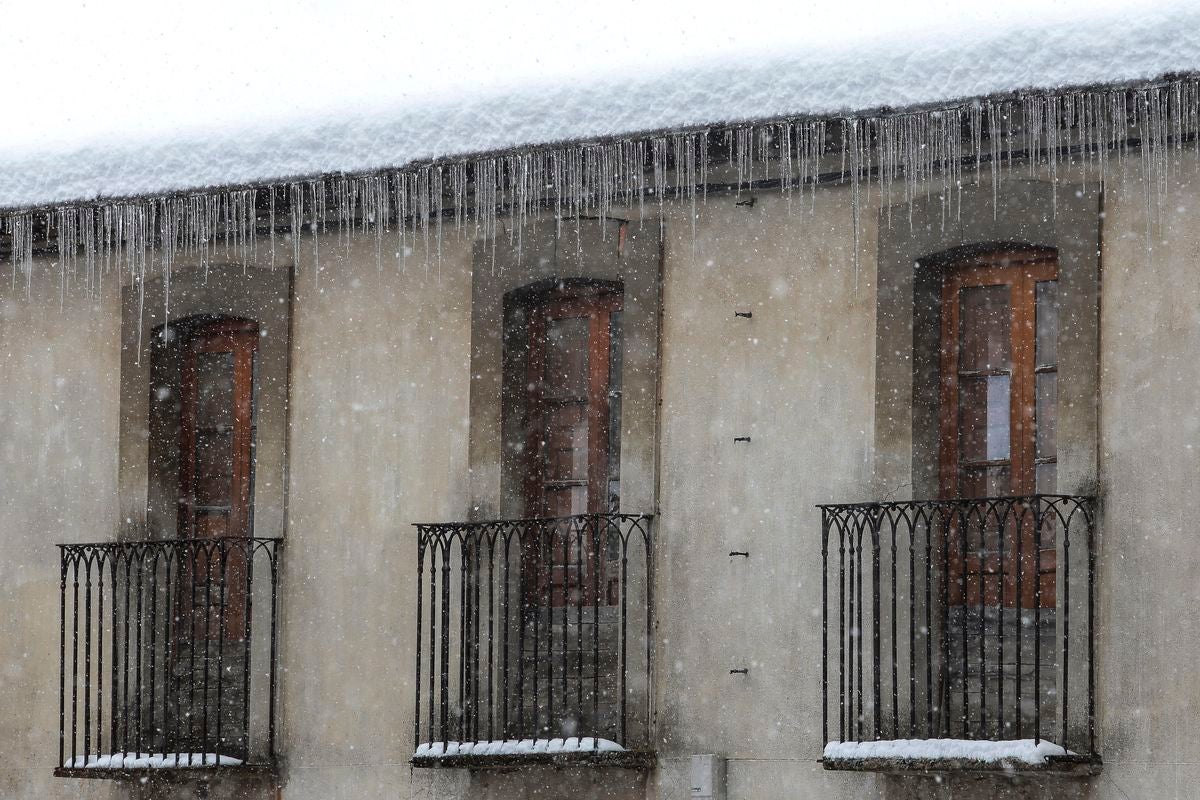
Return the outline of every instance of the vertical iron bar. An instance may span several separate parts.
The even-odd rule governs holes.
[[[856,573],[857,580],[856,589],[856,599],[857,617],[856,621],[858,664],[857,671],[857,708],[856,712],[857,728],[857,740],[861,742],[863,737],[864,717],[863,658],[864,654],[863,617],[864,610],[863,587],[863,531],[861,523],[856,532],[858,539],[856,545],[857,556]]]
[[[532,524],[536,533],[535,548],[537,555],[535,568],[536,574],[534,586],[536,591],[534,606],[531,614],[533,622],[533,648],[532,669],[533,675],[532,696],[533,704],[532,738],[537,739],[541,733],[540,658],[540,623],[542,611],[547,605],[544,595],[549,583],[549,576],[542,573],[546,570],[545,542],[546,532],[544,523],[536,522]]]
[[[535,567],[532,563],[526,570],[527,553],[532,552],[532,547],[528,541],[529,523],[519,523],[516,528],[516,536],[518,541],[519,581],[518,594],[520,598],[520,611],[518,622],[517,677],[517,730],[514,738],[519,738],[525,734],[525,717],[524,713],[525,699],[525,648],[526,624],[529,613],[529,580],[536,587],[537,576]]]
[[[1035,585],[1035,620],[1034,643],[1035,652],[1034,657],[1034,691],[1035,695],[1034,712],[1034,738],[1035,744],[1040,743],[1041,735],[1040,719],[1041,713],[1041,634],[1041,590],[1042,586],[1041,573],[1042,525],[1042,503],[1040,499],[1036,506],[1035,517],[1035,545],[1034,549],[1035,567],[1034,573]]]
[[[275,754],[277,689],[278,639],[278,561],[281,556],[279,549],[282,545],[282,540],[272,542],[268,551],[270,555],[271,607],[270,652],[268,701],[269,705],[268,722],[268,757],[274,761]]]
[[[502,543],[502,579],[503,583],[502,594],[502,604],[503,612],[501,636],[502,668],[501,712],[502,716],[502,739],[508,740],[512,735],[510,728],[510,698],[509,647],[510,627],[511,623],[510,612],[510,564],[511,530],[507,525],[502,525],[497,533],[498,541]]]
[[[66,583],[68,556],[66,547],[60,544],[60,674],[59,743],[58,766],[65,766],[65,704],[66,688],[65,671],[66,649],[66,626],[65,622],[66,602]]]
[[[218,543],[219,582],[218,599],[218,628],[216,685],[216,724],[214,753],[218,756],[217,760],[219,764],[220,749],[223,745],[224,687],[226,682],[224,666],[224,644],[228,634],[227,582],[228,578],[227,571],[229,567],[229,539],[221,538]],[[206,754],[201,759],[207,759]]]
[[[109,751],[112,756],[118,752],[117,746],[118,736],[118,704],[117,697],[118,675],[118,641],[117,585],[118,563],[120,556],[120,551],[114,548],[110,565],[111,621],[110,661],[111,677],[110,684],[111,706],[110,721],[111,727]]]
[[[417,555],[417,573],[416,638],[415,691],[414,726],[414,751],[420,746],[421,690],[421,681],[423,602],[424,555],[425,547],[425,530],[418,526]]]
[[[577,529],[575,545],[577,593],[573,600],[576,614],[576,667],[574,680],[576,689],[575,718],[578,727],[583,718],[583,610],[586,603],[586,576],[583,557],[586,546],[586,530],[599,526],[599,517],[590,520],[590,526],[585,519],[582,529]],[[594,571],[597,565],[596,559],[589,554],[589,567]]]
[[[431,743],[438,741],[434,736],[435,724],[435,676],[437,672],[438,654],[437,640],[441,630],[438,624],[438,610],[437,605],[440,598],[437,591],[437,580],[438,566],[436,562],[436,557],[439,546],[442,542],[442,534],[438,533],[437,537],[430,540],[429,584],[430,592],[429,657],[430,661],[429,682],[429,693],[428,733]]]
[[[925,562],[924,569],[925,599],[925,629],[924,633],[926,665],[926,737],[932,738],[934,734],[934,721],[933,717],[935,702],[932,678],[932,588],[931,583],[933,571],[932,550],[932,517],[933,511],[926,506],[927,514],[925,521]]]
[[[916,703],[917,691],[916,638],[916,608],[917,588],[915,562],[915,550],[918,531],[918,508],[915,504],[909,509],[913,517],[908,520],[909,584],[908,594],[909,606],[908,614],[909,622],[909,701],[910,708],[908,732],[909,738],[915,738]]]
[[[654,637],[653,632],[654,576],[652,550],[652,519],[644,518],[643,538],[645,565],[644,573],[646,582],[646,625],[645,629],[646,651],[646,716],[647,726],[646,730],[647,744],[649,744],[649,733],[654,709],[652,705],[654,695],[653,688],[653,655]]]
[[[569,546],[572,532],[579,523],[577,518],[563,523],[562,568],[563,584],[562,595],[561,629],[561,662],[560,666],[561,700],[561,708],[560,713],[565,717],[568,705],[568,657],[569,643],[568,616],[570,605],[578,602],[572,600],[571,589],[571,579],[569,559]],[[561,723],[559,727],[561,733]]]
[[[822,507],[821,513],[822,597],[821,613],[822,619],[822,748],[829,742],[828,731],[828,574],[828,553],[829,511]]]
[[[487,738],[490,742],[495,740],[494,720],[495,716],[495,659],[494,655],[495,573],[496,546],[498,539],[498,532],[493,525],[488,532],[488,554],[487,558],[488,568],[488,610],[487,614],[488,638],[487,670],[488,678],[488,698],[487,702],[488,716]]]
[[[143,724],[142,711],[144,694],[143,673],[143,632],[144,628],[143,621],[144,565],[145,551],[143,546],[139,545],[134,547],[133,551],[137,559],[137,567],[136,572],[137,578],[135,624],[136,639],[135,652],[136,664],[134,669],[135,673],[135,754],[139,754],[144,751],[143,744]]]
[[[254,615],[253,594],[253,581],[254,563],[260,548],[255,539],[245,539],[242,543],[245,549],[244,558],[245,582],[242,590],[245,600],[241,633],[243,640],[243,703],[242,714],[243,722],[241,732],[245,739],[244,746],[247,759],[250,755],[250,696],[252,661],[251,647]],[[265,548],[270,544],[264,543]]]
[[[77,746],[78,688],[78,647],[79,573],[80,558],[74,559],[72,574],[73,589],[72,608],[73,619],[72,628],[72,678],[71,685],[72,689],[71,710],[71,763],[76,764],[78,755]]]
[[[440,638],[440,659],[441,667],[440,676],[441,680],[440,693],[439,723],[440,741],[448,743],[449,701],[449,640],[450,618],[449,610],[450,596],[450,554],[451,540],[444,540],[442,554],[442,578],[440,611],[441,615]]]
[[[998,606],[997,610],[998,632],[998,639],[996,652],[997,680],[997,739],[1006,739],[1004,728],[1004,661],[1003,654],[1005,619],[1005,554],[1004,541],[1005,529],[1017,512],[1016,501],[1009,501],[1008,513],[1004,514],[1004,524],[999,525],[998,538]]]
[[[149,628],[150,634],[149,655],[149,678],[148,703],[150,716],[148,728],[153,737],[155,730],[157,685],[156,681],[157,651],[157,622],[158,566],[160,550],[157,545],[152,545],[148,551],[152,559],[151,564],[150,609]],[[146,749],[150,752],[154,751],[153,744]],[[157,736],[152,741],[157,744]]]
[[[850,526],[846,533],[848,541],[848,575],[849,583],[847,597],[847,644],[848,652],[847,693],[848,700],[847,717],[848,736],[852,740],[860,740],[856,719],[855,679],[856,669],[855,654],[857,650],[856,644],[860,639],[856,622],[856,557],[857,549],[855,540],[856,528],[858,524],[857,515],[850,518]]]
[[[1016,611],[1015,666],[1014,714],[1015,722],[1015,739],[1022,739],[1023,713],[1021,706],[1022,696],[1022,669],[1025,634],[1025,611],[1023,591],[1024,549],[1025,527],[1029,518],[1030,507],[1036,507],[1039,499],[1035,496],[1025,507],[1017,525],[1016,552],[1016,574],[1015,578],[1016,598],[1015,607]]]
[[[948,738],[951,732],[951,692],[949,670],[951,654],[951,640],[949,602],[950,563],[951,555],[950,551],[951,521],[954,517],[953,508],[948,505],[938,504],[941,510],[942,552],[942,574],[941,590],[942,626],[940,640],[941,662],[939,671],[941,675],[941,688],[938,694],[942,697],[941,722],[939,727],[943,732],[944,736]]]
[[[593,639],[592,646],[593,668],[593,690],[592,695],[593,717],[593,724],[597,726],[599,721],[600,669],[600,642],[599,638],[600,620],[600,570],[598,567],[593,574],[593,590],[592,594],[593,612]],[[600,564],[604,565],[604,557],[607,551],[607,540],[614,532],[611,526],[605,525],[603,537],[597,525],[593,531],[594,551]]]
[[[174,640],[171,633],[173,613],[178,614],[178,608],[172,603],[175,584],[172,583],[172,565],[174,561],[169,544],[164,546],[162,551],[165,564],[164,581],[163,645],[164,649],[162,669],[162,698],[163,708],[162,737],[161,741],[163,753],[178,751],[172,747],[171,729],[174,722],[171,712],[171,676],[175,666],[175,653]]]
[[[467,529],[459,528],[459,567],[460,577],[459,598],[458,687],[458,702],[456,707],[458,714],[458,739],[461,743],[467,740],[466,721],[469,704],[469,669],[467,661],[469,654],[469,633],[467,622],[469,615],[468,605],[469,599],[469,578],[468,574],[469,558],[467,551]]]
[[[1089,756],[1094,756],[1096,752],[1095,675],[1094,650],[1096,633],[1095,628],[1094,587],[1096,556],[1094,542],[1096,509],[1091,499],[1086,499],[1081,502],[1086,505],[1085,512],[1085,522],[1087,530],[1088,584],[1087,588],[1088,620],[1088,718]],[[1063,747],[1068,746],[1064,740]]]
[[[977,581],[979,596],[979,723],[977,738],[988,738],[986,701],[987,693],[986,645],[986,583],[987,579],[986,560],[987,553],[986,530],[986,520],[989,513],[995,514],[995,506],[990,506],[980,519],[979,538],[979,568]],[[999,520],[998,513],[995,518]]]
[[[873,701],[872,705],[873,725],[873,738],[877,740],[881,738],[881,718],[882,714],[881,691],[881,628],[880,624],[881,602],[880,594],[881,588],[881,558],[880,527],[881,513],[877,511],[872,513],[871,521],[872,567],[871,591],[872,595],[872,652],[873,658],[872,679]]]
[[[88,556],[84,563],[85,594],[84,617],[84,643],[85,651],[84,656],[83,745],[85,764],[91,752],[91,662],[92,642],[91,619],[91,602],[92,592],[91,567],[94,550],[89,549]]]
[[[473,592],[472,617],[473,632],[472,637],[473,665],[474,671],[472,681],[472,739],[478,742],[481,715],[479,711],[481,696],[480,682],[481,674],[480,658],[482,650],[481,641],[483,624],[480,601],[481,589],[480,582],[482,574],[481,563],[481,553],[486,533],[480,526],[474,526],[472,534],[474,554],[474,561],[472,571],[472,588]]]
[[[888,516],[891,533],[891,582],[890,586],[891,602],[891,674],[892,704],[892,734],[890,738],[899,738],[898,687],[898,663],[897,620],[898,605],[897,574],[897,563],[896,520]]]
[[[970,516],[965,505],[960,504],[959,509],[961,549],[960,553],[961,565],[959,580],[961,591],[961,606],[962,680],[961,695],[962,705],[961,709],[962,735],[964,739],[970,738],[968,734],[969,700],[968,701],[969,651],[967,636],[968,619],[967,614],[969,607],[967,591],[968,583],[967,567],[968,563],[968,542],[967,521]]]
[[[207,753],[210,752],[209,743],[210,676],[212,596],[213,578],[212,561],[214,556],[213,545],[207,542],[203,544],[205,555],[204,608],[203,664],[202,725],[200,757],[202,765]]]
[[[627,630],[628,624],[627,603],[628,587],[627,582],[628,560],[628,540],[622,536],[621,563],[621,600],[619,633],[620,655],[620,743],[623,748],[627,743]]]
[[[123,644],[122,673],[122,725],[121,750],[122,754],[127,753],[130,742],[129,727],[130,708],[128,695],[129,687],[129,651],[130,637],[129,633],[130,621],[130,586],[132,570],[132,553],[128,550],[124,553],[125,559],[125,569],[124,600],[122,611]]]
[[[1071,669],[1069,636],[1070,618],[1070,527],[1068,517],[1058,512],[1061,507],[1058,501],[1054,501],[1052,508],[1061,520],[1063,553],[1062,608],[1063,629],[1062,634],[1063,649],[1062,668],[1062,691],[1061,695],[1062,713],[1061,723],[1062,735],[1062,746],[1066,748],[1068,741],[1069,699],[1070,701],[1069,678]]]
[[[105,618],[104,601],[104,574],[106,555],[106,549],[102,546],[98,549],[97,568],[98,586],[97,595],[97,629],[98,633],[96,678],[97,682],[96,707],[96,729],[95,738],[98,755],[103,753],[103,723],[104,699],[103,695],[104,675],[104,622]]]
[[[839,742],[846,742],[846,726],[847,720],[846,695],[847,677],[846,654],[847,635],[846,628],[846,554],[844,526],[840,522],[838,526],[839,570],[839,603],[838,607],[839,667]]]

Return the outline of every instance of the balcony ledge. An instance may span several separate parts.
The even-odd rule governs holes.
[[[219,777],[252,776],[277,777],[278,773],[275,764],[238,764],[228,765],[161,767],[59,767],[54,769],[54,776],[60,778],[124,780],[145,783],[185,783],[191,781],[209,781]]]

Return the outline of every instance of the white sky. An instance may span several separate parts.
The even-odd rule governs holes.
[[[892,39],[909,47],[1013,24],[1063,25],[1080,18],[1117,14],[1165,3],[1106,0],[870,0],[747,2],[601,0],[597,2],[372,0],[287,2],[264,0],[152,0],[0,0],[2,58],[10,67],[3,95],[0,152],[63,150],[96,141],[153,139],[172,134],[261,127],[380,104],[399,107],[436,97],[469,97],[568,78],[584,83],[662,67],[815,49],[845,50],[871,40]]]

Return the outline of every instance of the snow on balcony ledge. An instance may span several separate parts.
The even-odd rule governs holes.
[[[474,768],[501,767],[527,763],[564,763],[609,764],[615,766],[642,767],[653,763],[653,754],[640,751],[631,751],[608,739],[593,737],[570,737],[566,738],[480,741],[476,742],[442,742],[424,743],[418,746],[412,757],[412,765]]]
[[[78,756],[64,761],[63,769],[107,769],[111,770],[156,769],[178,769],[241,766],[244,762],[238,758],[210,753],[119,753],[98,755]]]
[[[823,762],[826,769],[895,772],[939,772],[964,770],[1007,771],[1046,770],[1063,764],[1071,766],[1069,771],[1093,772],[1097,765],[1086,759],[1081,760],[1073,753],[1052,741],[1027,739],[998,741],[951,739],[913,739],[909,740],[884,740],[857,742],[830,742],[824,747]]]

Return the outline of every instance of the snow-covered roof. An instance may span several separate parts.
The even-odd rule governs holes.
[[[5,121],[0,126],[0,208],[11,209],[106,197],[141,196],[205,187],[269,182],[289,177],[380,170],[425,160],[509,149],[518,146],[792,116],[840,115],[937,103],[1021,90],[1123,83],[1200,70],[1200,5],[1182,0],[1119,3],[1114,0],[1014,0],[973,6],[942,0],[742,3],[664,2],[551,3],[517,0],[508,4],[347,2],[258,3],[230,0],[176,6],[164,14],[161,4],[52,2],[5,7],[6,61],[18,74],[5,83]]]

